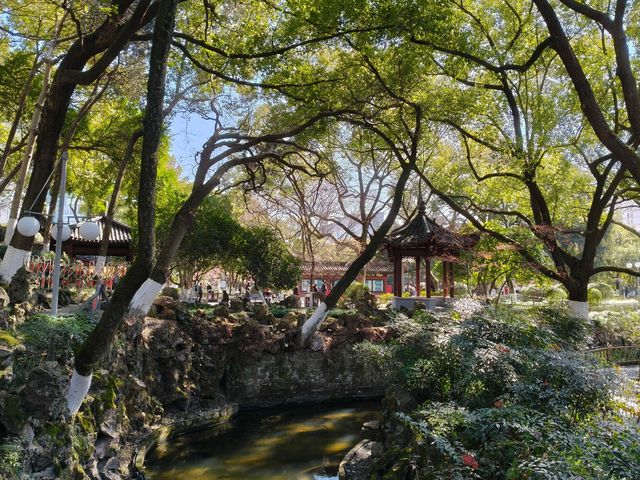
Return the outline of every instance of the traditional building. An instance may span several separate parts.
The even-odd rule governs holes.
[[[98,239],[90,241],[82,238],[79,233],[79,224],[75,224],[69,225],[71,230],[71,237],[63,243],[63,252],[67,253],[70,257],[80,259],[84,261],[93,261],[97,258],[104,228],[105,216],[100,216],[89,219],[89,221],[98,223],[101,232]],[[122,222],[114,219],[112,224],[107,253],[107,257],[124,257],[128,262],[132,260],[135,252],[132,247],[131,227]],[[51,239],[51,250],[55,250],[55,240]]]
[[[408,220],[405,225],[392,231],[385,239],[383,248],[387,251],[390,259],[393,264],[393,282],[392,289],[394,296],[392,306],[398,308],[402,306],[412,309],[416,301],[420,301],[426,304],[430,310],[439,305],[444,305],[447,298],[453,297],[454,291],[454,271],[453,264],[459,261],[462,254],[466,251],[472,250],[479,240],[479,234],[464,235],[453,232],[439,225],[426,215],[426,204],[421,200],[415,215]],[[406,258],[414,259],[416,294],[410,298],[401,298],[404,291],[403,278],[405,269],[402,262]],[[433,261],[440,261],[442,274],[441,289],[438,296],[434,295],[431,267]],[[421,287],[423,280],[421,273],[421,267],[424,262],[424,276],[425,296],[421,296]]]
[[[304,262],[302,266],[302,275],[298,287],[301,294],[304,294],[310,291],[312,283],[316,285],[318,292],[322,290],[324,284],[329,292],[350,266],[350,262],[330,261],[317,261],[315,262]],[[393,267],[391,263],[382,261],[372,261],[366,267],[359,276],[358,281],[364,283],[369,287],[369,291],[374,294],[391,293],[393,282],[392,275],[393,271]]]

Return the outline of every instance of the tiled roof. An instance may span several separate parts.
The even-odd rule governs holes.
[[[454,256],[465,250],[473,248],[480,238],[477,234],[467,235],[458,234],[439,225],[432,219],[427,216],[425,203],[421,200],[415,215],[409,219],[405,225],[391,232],[384,240],[385,246],[389,249],[416,248],[425,248],[435,256]]]
[[[131,227],[122,222],[114,219],[112,223],[109,241],[109,245],[117,245],[128,246],[131,242]],[[88,219],[87,221],[96,222],[100,228],[100,234],[97,240],[90,241],[82,238],[79,233],[79,227],[83,222],[70,225],[71,233],[70,240],[77,243],[82,243],[97,244],[101,242],[102,238],[102,233],[104,229],[105,217],[104,215]]]
[[[328,261],[316,261],[313,267],[313,271],[314,275],[340,275],[344,274],[352,262]],[[366,267],[368,274],[389,274],[393,273],[393,266],[391,263],[382,261],[371,261]],[[304,274],[310,274],[312,271],[312,263],[307,261],[302,264],[302,270]]]

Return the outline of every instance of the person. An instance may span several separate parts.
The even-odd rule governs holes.
[[[299,290],[297,286],[295,287],[294,287],[293,291],[293,295],[295,296],[299,296]]]
[[[324,297],[325,296],[327,295],[327,290],[326,283],[324,280],[323,283],[321,287],[320,291]]]
[[[263,290],[263,296],[265,300],[266,303],[269,304],[271,303],[272,296],[272,292],[271,291],[268,287]]]
[[[197,303],[201,303],[203,294],[202,286],[200,282],[196,283],[196,299]]]
[[[317,292],[318,294],[318,289],[316,283],[313,283],[311,287],[311,304],[312,308],[317,306],[318,299]]]
[[[222,299],[220,303],[228,306],[229,304],[229,296],[226,290],[223,290],[222,293]]]
[[[213,300],[213,296],[212,292],[213,288],[211,284],[209,283],[208,283],[206,288],[207,292],[207,303]]]

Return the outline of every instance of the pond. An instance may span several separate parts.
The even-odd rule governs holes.
[[[150,480],[170,480],[178,479],[201,480],[338,480],[338,466],[343,457],[360,439],[360,430],[364,422],[380,418],[380,407],[378,403],[367,402],[342,406],[313,406],[243,412],[225,427],[203,430],[177,437],[149,452],[145,464],[145,477]]]

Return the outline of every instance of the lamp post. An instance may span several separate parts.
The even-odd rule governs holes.
[[[635,267],[635,268],[639,273],[640,271],[640,261],[633,262],[635,263],[630,262],[626,263],[626,268],[631,269]],[[635,294],[637,297],[638,293],[639,280],[637,276],[635,276],[634,279],[634,285],[636,293]]]
[[[62,243],[70,238],[70,230],[69,226],[63,223],[67,173],[66,170],[68,156],[66,151],[61,154],[61,167],[60,190],[58,204],[57,220],[54,228],[51,232],[53,238],[56,242],[54,266],[53,277],[51,311],[51,316],[57,316],[58,311],[61,265],[62,247]],[[33,236],[39,231],[40,225],[39,221],[35,218],[31,216],[25,216],[18,221],[17,228],[20,233],[25,236]],[[80,235],[87,240],[94,240],[98,238],[99,234],[99,226],[92,222],[86,222],[79,227]]]

